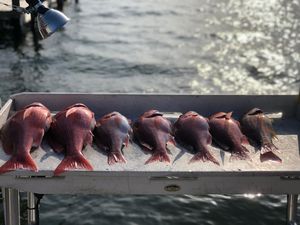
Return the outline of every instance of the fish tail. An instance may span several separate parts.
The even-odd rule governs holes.
[[[230,159],[230,161],[237,160],[243,160],[250,159],[250,158],[247,152],[249,152],[249,150],[243,146],[242,145],[240,146],[236,146],[231,149],[231,154],[232,152]]]
[[[108,153],[108,164],[111,165],[119,162],[120,163],[126,163],[126,161],[122,153],[118,151],[119,152],[112,152]]]
[[[0,167],[0,174],[7,173],[5,172],[13,171],[19,169],[29,170],[37,172],[38,170],[38,169],[36,164],[29,153],[27,153],[23,155],[16,155],[11,157],[5,164]]]
[[[167,154],[166,148],[161,148],[163,149],[155,148],[157,149],[153,149],[153,153],[151,157],[144,163],[147,164],[157,161],[164,162],[170,162],[170,159],[168,155]]]
[[[84,157],[81,153],[79,153],[75,155],[66,155],[65,157],[55,170],[54,173],[55,177],[56,176],[66,171],[68,171],[74,169],[85,169],[91,171],[93,170],[93,168],[89,162]]]
[[[209,151],[210,150],[205,149],[204,151],[203,149],[199,151],[191,158],[192,159],[188,162],[191,163],[199,161],[204,161],[202,162],[210,161],[217,165],[221,165],[220,164],[215,158]]]
[[[281,163],[282,161],[282,159],[273,152],[271,151],[269,151],[262,154],[261,152],[260,157],[260,161],[263,162],[268,161],[272,161]]]
[[[271,142],[267,142],[263,143],[260,150],[261,154],[263,154],[274,151],[274,150],[278,150],[278,148]]]

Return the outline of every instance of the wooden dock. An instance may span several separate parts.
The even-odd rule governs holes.
[[[31,15],[29,14],[23,14],[13,11],[12,5],[20,6],[26,8],[28,5],[25,0],[1,0],[1,2],[6,4],[8,5],[0,4],[0,29],[17,29],[23,31],[24,31],[24,26],[30,22],[31,20]],[[9,5],[11,6],[6,6]]]
[[[16,18],[23,14],[21,14],[14,11],[13,11],[12,7],[10,6],[13,5],[19,6],[25,8],[28,6],[28,5],[25,0],[1,0],[1,3],[6,3],[4,4],[11,5],[9,6],[7,6],[3,4],[0,4],[0,20],[4,19],[5,20],[12,18]],[[30,19],[30,15],[26,15],[28,16],[25,16],[27,20]]]
[[[16,5],[26,8],[28,5],[25,0],[1,0],[1,2],[9,5]],[[1,13],[4,12],[10,12],[12,11],[12,7],[3,5],[1,3],[0,7],[0,11]]]
[[[19,13],[14,11],[12,7],[12,5],[19,6],[23,8],[29,7],[25,0],[0,0],[0,2],[5,4],[0,4],[0,30],[3,29],[1,30],[8,28],[16,28],[22,31],[24,31],[24,29],[25,25],[30,23],[31,21],[31,17],[33,17],[29,14]],[[46,7],[49,7],[56,8],[61,11],[63,10],[64,5],[66,1],[64,0],[41,0]],[[78,0],[74,2],[78,3]]]

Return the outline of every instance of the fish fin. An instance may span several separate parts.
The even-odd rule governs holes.
[[[227,113],[226,114],[225,118],[228,120],[231,119],[233,112],[233,111]]]
[[[151,146],[145,143],[140,143],[140,147],[145,151],[148,152],[152,152],[153,150]]]
[[[86,158],[80,153],[79,153],[75,155],[69,155],[65,156],[65,157],[55,170],[54,173],[55,177],[56,176],[66,171],[68,171],[74,169],[85,169],[91,171],[93,170],[93,168]]]
[[[217,145],[217,146],[226,151],[230,151],[229,147],[225,144],[213,137],[212,138],[213,144]]]
[[[39,130],[41,131],[37,131],[34,136],[33,140],[33,144],[32,145],[37,148],[41,145],[43,137],[44,137],[44,132],[45,134],[44,130]]]
[[[209,133],[208,135],[207,142],[208,145],[211,145],[212,143],[212,137]]]
[[[260,154],[260,161],[263,162],[268,161],[272,161],[281,163],[282,161],[282,159],[273,152],[271,151],[267,152],[263,154]]]
[[[126,163],[126,161],[122,153],[120,152],[112,152],[108,153],[108,164],[111,165],[115,164],[116,163]]]
[[[108,147],[102,143],[100,139],[96,138],[94,140],[97,147],[101,150],[108,151]]]
[[[167,153],[172,155],[172,153],[170,149],[166,146]]]
[[[46,136],[46,140],[51,148],[56,152],[59,153],[63,152],[65,150],[63,145],[62,145],[54,139],[51,135],[51,134],[48,133]]]
[[[267,143],[263,144],[260,150],[261,154],[263,154],[274,151],[274,150],[278,150],[278,148],[272,143]]]
[[[93,141],[93,139],[94,135],[93,135],[92,131],[88,131],[88,133],[85,139],[84,145],[88,145],[86,144],[91,145],[92,145]]]
[[[221,165],[220,164],[209,151],[199,151],[199,152],[195,154],[189,162],[190,163],[196,162],[199,161],[204,161],[202,162],[210,161],[217,165]]]
[[[272,119],[271,119],[266,116],[262,117],[260,117],[262,124],[261,126],[266,130],[266,132],[270,134],[271,136],[271,138],[276,138],[276,133],[272,125],[272,121],[273,123]]]
[[[12,155],[13,153],[13,144],[8,141],[7,139],[3,139],[2,142],[2,147],[5,153],[9,155]]]
[[[169,138],[168,143],[170,143],[174,145],[175,147],[176,145],[176,143],[174,137],[170,135]]]
[[[144,152],[149,152],[147,153],[152,152],[152,149],[149,148],[143,145],[140,145],[140,146]]]
[[[13,171],[19,169],[29,170],[37,172],[38,170],[36,163],[34,161],[29,153],[28,154],[22,155],[12,156],[5,164],[0,167],[0,174],[7,173],[5,172]]]
[[[153,155],[144,163],[147,164],[157,161],[164,162],[170,162],[170,160],[169,156],[168,156],[166,151],[154,151]]]
[[[277,139],[278,140],[276,132],[275,133],[274,129],[270,129],[271,137]]]
[[[239,121],[238,120],[234,120],[235,124],[237,124],[237,125],[241,130],[241,125]]]
[[[124,141],[125,148],[126,147],[128,147],[130,139],[130,135],[128,133]]]
[[[250,145],[249,141],[245,135],[243,135],[241,139],[242,144],[249,145]],[[248,148],[247,151],[249,152]]]
[[[237,147],[232,149],[231,151],[232,153],[230,159],[230,161],[239,160],[244,160],[248,159],[251,160],[248,154],[246,153],[250,151],[249,150],[243,146],[240,147]]]

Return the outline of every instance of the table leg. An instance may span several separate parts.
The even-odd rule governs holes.
[[[15,189],[9,188],[2,188],[4,215],[4,217],[5,225],[20,225],[20,206],[19,191]]]
[[[288,194],[287,197],[287,224],[290,225],[297,225],[296,221],[297,213],[297,205],[298,195],[296,194]]]
[[[36,225],[36,215],[35,202],[35,198],[34,193],[30,192],[28,192],[27,195],[27,209],[28,221],[28,225]]]

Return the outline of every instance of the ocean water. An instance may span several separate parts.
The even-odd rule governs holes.
[[[70,0],[64,12],[72,19],[65,28],[48,39],[37,42],[29,32],[23,37],[18,36],[12,37],[11,33],[0,32],[0,97],[4,103],[11,94],[24,91],[69,92],[162,93],[225,94],[297,94],[299,90],[300,34],[300,6],[297,0],[180,0],[119,1],[99,0],[95,1],[81,0],[78,5]],[[244,195],[166,196],[136,196],[48,195],[42,200],[41,211],[41,223],[46,225],[89,224],[182,224],[227,225],[278,224],[285,224],[285,196],[245,194]]]

